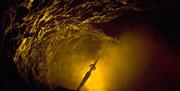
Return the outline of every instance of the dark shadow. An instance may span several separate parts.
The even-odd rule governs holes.
[[[68,89],[66,88],[58,87],[53,90],[54,91],[76,91],[74,90]]]

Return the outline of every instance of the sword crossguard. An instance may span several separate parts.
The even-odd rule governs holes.
[[[96,68],[94,64],[91,64],[88,66],[92,67],[93,70],[96,70]]]

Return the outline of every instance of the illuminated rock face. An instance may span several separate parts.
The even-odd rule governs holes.
[[[98,57],[98,51],[101,47],[103,42],[111,40],[111,38],[109,38],[104,35],[97,32],[89,32],[89,30],[87,31],[80,31],[67,38],[66,36],[66,38],[62,36],[57,33],[53,33],[46,38],[46,37],[37,45],[33,47],[28,51],[28,46],[22,43],[22,44],[19,48],[18,52],[16,55],[15,61],[18,65],[18,67],[23,77],[28,81],[33,80],[38,83],[42,85],[45,85],[54,87],[61,86],[66,88],[75,89],[77,88],[84,75],[88,70],[89,66],[93,61],[93,60],[97,55]],[[28,40],[24,39],[23,43],[25,41],[30,44],[34,42],[28,42]],[[32,76],[33,79],[27,79]],[[103,39],[103,38],[107,38],[108,39]]]
[[[145,60],[148,54],[148,46],[145,39],[138,34],[130,33],[124,33],[122,37],[117,40],[113,40],[113,39],[102,34],[97,32],[90,32],[83,31],[73,34],[77,36],[66,38],[60,37],[57,33],[53,33],[46,38],[46,36],[37,46],[30,48],[32,49],[27,52],[28,47],[25,46],[32,42],[26,42],[26,45],[21,45],[16,55],[15,61],[17,64],[20,72],[23,78],[25,78],[28,82],[32,81],[43,86],[49,87],[51,89],[55,88],[60,86],[66,88],[72,89],[76,90],[86,73],[90,68],[90,64],[94,63],[94,59],[98,56],[101,56],[96,66],[96,70],[94,70],[84,86],[81,90],[84,91],[108,91],[112,90],[117,91],[123,89],[127,89],[126,86],[133,81],[138,78],[138,75],[142,72],[145,65]],[[118,41],[121,39],[122,43]],[[31,77],[33,79],[28,79]],[[23,40],[26,41],[28,40]]]
[[[133,7],[132,5],[130,6],[127,5],[124,0],[114,1],[109,0],[97,1],[78,2],[75,0],[70,1],[56,0],[52,0],[52,2],[45,2],[30,0],[26,0],[22,5],[30,10],[27,16],[23,18],[23,24],[17,24],[17,27],[27,26],[24,33],[20,36],[20,45],[15,56],[14,60],[22,77],[29,83],[47,87],[51,90],[56,87],[60,86],[65,88],[76,89],[85,74],[89,70],[89,66],[97,56],[110,55],[105,53],[109,52],[105,49],[111,47],[111,43],[113,45],[119,46],[119,40],[115,40],[108,36],[91,26],[93,24],[109,21],[121,15],[123,11]],[[107,64],[109,60],[104,61],[100,61],[97,65],[96,75],[93,73],[92,77],[83,89],[93,91],[104,91],[105,83],[108,78],[105,77],[112,73],[106,73],[106,70],[112,71],[112,67],[105,69]],[[104,54],[100,51],[104,50]],[[44,5],[47,4],[47,6]],[[103,57],[100,58],[103,59]]]
[[[21,75],[28,83],[42,86],[47,87],[50,91],[57,87],[62,87],[71,89],[76,90],[86,73],[90,68],[90,64],[94,63],[94,59],[99,56],[101,56],[96,66],[96,70],[94,70],[84,86],[83,85],[82,91],[115,91],[126,90],[131,82],[135,81],[143,71],[146,64],[146,58],[148,58],[149,45],[146,37],[142,36],[143,34],[131,32],[123,33],[121,37],[113,38],[104,34],[104,33],[90,25],[93,24],[109,21],[117,17],[122,13],[121,10],[125,10],[131,7],[126,6],[125,0],[112,4],[113,2],[110,0],[103,0],[103,2],[95,2],[91,1],[79,4],[79,5],[72,7],[70,2],[57,1],[55,0],[49,6],[42,8],[32,10],[26,18],[24,18],[25,22],[21,25],[25,24],[27,28],[25,32],[33,35],[25,38],[24,35],[21,36],[22,42],[17,50],[14,60],[18,68]],[[24,5],[31,9],[33,0],[30,2],[27,1]],[[102,12],[96,10],[95,6],[102,7]],[[105,7],[102,5],[106,3]],[[61,5],[65,2],[64,6]],[[120,3],[120,7],[116,7],[119,5]]]

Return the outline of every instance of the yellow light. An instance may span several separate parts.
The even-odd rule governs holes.
[[[99,60],[99,61],[96,66],[96,70],[94,70],[89,78],[86,83],[85,86],[89,91],[105,91],[104,89],[105,87],[105,82],[106,84],[105,80],[106,82],[105,73],[106,71],[104,70],[106,70],[103,64],[103,60]]]

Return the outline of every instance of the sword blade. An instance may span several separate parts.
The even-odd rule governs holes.
[[[77,87],[77,91],[81,91],[80,90],[84,85],[90,76],[93,68],[95,68],[95,66],[97,63],[100,57],[97,57],[96,61],[95,59],[94,65],[93,63],[90,69],[86,74],[80,84],[78,88]]]

